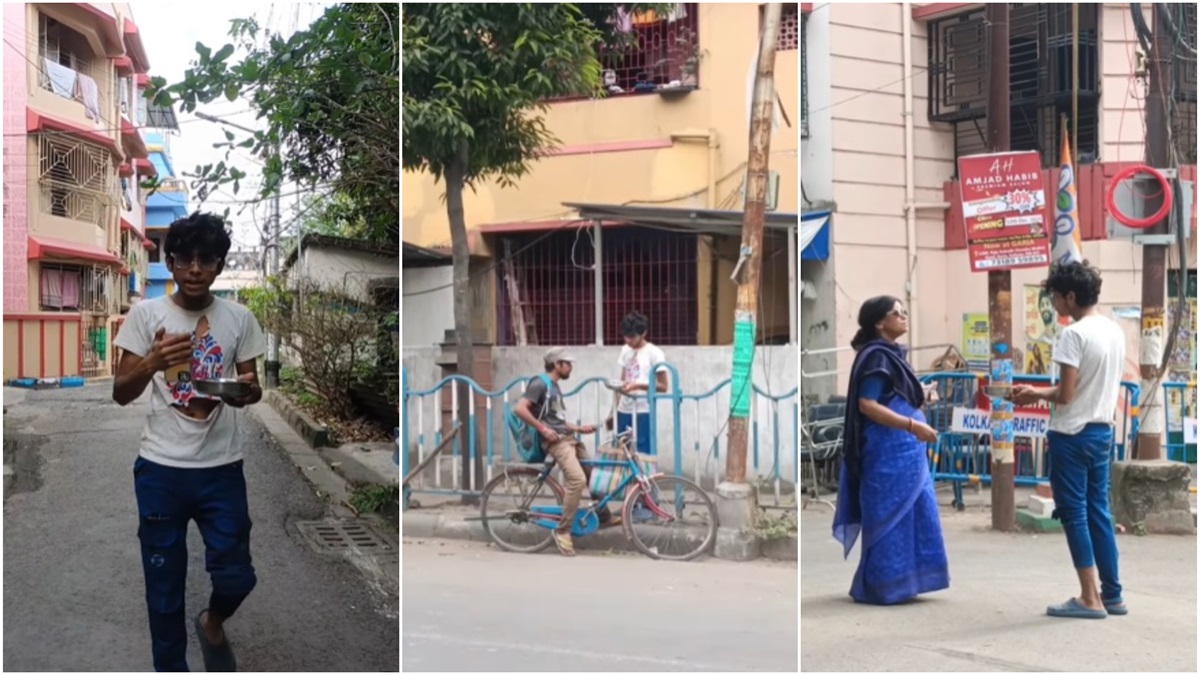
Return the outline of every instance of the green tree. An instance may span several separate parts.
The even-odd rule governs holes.
[[[602,96],[598,47],[603,40],[613,45],[626,39],[610,31],[605,20],[616,12],[616,4],[522,3],[405,3],[403,7],[403,166],[406,171],[426,171],[443,184],[453,252],[454,313],[459,373],[470,376],[472,342],[470,333],[469,250],[462,195],[464,187],[473,187],[483,180],[496,180],[501,186],[511,186],[529,171],[530,164],[542,151],[558,143],[542,121],[548,98],[576,95]],[[662,5],[627,5],[631,10]]]
[[[246,174],[229,157],[234,148],[246,149],[264,162],[259,198],[267,198],[286,180],[321,191],[327,189],[347,199],[354,213],[344,215],[349,222],[363,222],[368,238],[399,244],[399,190],[399,3],[342,3],[330,7],[307,28],[286,39],[262,30],[254,19],[232,20],[229,35],[234,41],[216,50],[197,42],[197,58],[180,83],[169,84],[162,78],[154,78],[147,93],[159,105],[178,103],[188,113],[223,96],[230,101],[246,96],[267,129],[246,137],[226,128],[225,161],[197,168],[193,186],[202,200],[219,186],[229,185],[236,195]],[[237,63],[230,62],[238,48],[243,55]]]

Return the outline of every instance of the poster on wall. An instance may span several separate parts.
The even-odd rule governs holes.
[[[1046,198],[1039,153],[1031,151],[966,156],[958,160],[963,214],[971,271],[977,272],[1048,266],[1050,262],[1050,242],[1046,229]]]
[[[962,331],[962,354],[970,369],[987,369],[990,358],[990,340],[989,319],[987,313],[964,313]]]
[[[1025,373],[1031,375],[1053,375],[1052,363],[1052,352],[1054,343],[1068,322],[1068,317],[1058,317],[1052,303],[1050,294],[1039,285],[1027,285],[1024,292],[1025,340]]]

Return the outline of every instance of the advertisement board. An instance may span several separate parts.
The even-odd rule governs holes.
[[[965,156],[959,159],[959,173],[963,213],[971,270],[977,272],[1048,266],[1050,262],[1050,241],[1046,228],[1047,203],[1039,153],[1032,151]]]

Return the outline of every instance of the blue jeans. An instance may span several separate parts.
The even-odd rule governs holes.
[[[616,429],[617,434],[634,427],[636,417],[635,446],[638,453],[646,455],[654,455],[651,441],[650,418],[649,413],[641,413],[635,414],[617,412]]]
[[[1094,566],[1098,569],[1103,600],[1113,600],[1121,597],[1122,588],[1118,580],[1118,554],[1113,522],[1109,511],[1110,453],[1114,432],[1110,425],[1095,423],[1072,435],[1051,431],[1047,433],[1051,459],[1050,481],[1055,501],[1055,517],[1062,522],[1075,569],[1084,569]]]
[[[185,603],[188,555],[186,543],[189,520],[195,520],[205,543],[206,565],[213,587],[208,608],[212,614],[226,619],[232,616],[256,585],[256,575],[251,562],[249,539],[251,527],[242,461],[211,468],[189,469],[164,466],[139,457],[134,464],[134,478],[139,517],[139,534],[155,670],[159,672],[188,672],[186,657],[188,638]]]

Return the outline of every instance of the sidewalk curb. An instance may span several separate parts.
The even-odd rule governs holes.
[[[264,391],[264,400],[304,441],[312,449],[331,446],[328,428],[312,419],[277,390]]]
[[[269,405],[259,404],[246,408],[265,428],[267,438],[291,460],[298,470],[311,484],[328,497],[328,505],[333,515],[339,518],[355,518],[359,515],[347,506],[350,496],[349,483],[329,466],[319,453],[309,446],[284,418]]]
[[[423,512],[411,510],[403,512],[400,537],[449,539],[482,542],[492,541],[483,530],[481,521],[465,521],[465,516],[441,512]],[[599,531],[589,536],[575,538],[576,549],[588,551],[615,551],[640,553],[631,541],[624,536],[623,528],[614,528]],[[777,561],[797,561],[797,538],[791,538],[763,541],[761,559]]]

